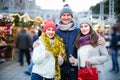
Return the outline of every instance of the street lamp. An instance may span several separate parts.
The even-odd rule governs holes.
[[[64,2],[65,2],[65,0],[61,0]]]
[[[104,29],[104,24],[103,26],[104,22],[104,0],[100,0],[100,21],[101,25],[100,23],[101,26],[100,26],[103,31]]]
[[[109,0],[109,22],[110,26],[109,29],[109,36],[111,39],[110,33],[111,35],[111,26],[112,28],[114,23],[115,23],[114,19],[115,21],[114,16],[114,0]]]
[[[114,20],[114,0],[109,0],[109,15],[110,21],[110,25],[113,26]]]
[[[105,31],[104,33],[105,30],[104,25],[105,27],[104,20],[104,0],[100,0],[100,28],[102,32],[103,37],[104,35]]]

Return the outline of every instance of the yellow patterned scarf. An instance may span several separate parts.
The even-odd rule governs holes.
[[[47,50],[48,50],[54,55],[55,59],[55,65],[56,73],[55,80],[60,80],[60,67],[58,62],[58,58],[59,52],[65,61],[66,59],[65,46],[63,43],[62,37],[61,39],[58,35],[55,34],[54,38],[54,42],[52,46],[50,43],[50,38],[47,37],[46,34],[42,33],[41,38],[44,43],[45,46]]]

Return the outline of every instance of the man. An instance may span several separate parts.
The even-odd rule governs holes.
[[[19,52],[18,51],[19,55],[19,61],[21,66],[25,65],[24,64],[24,59],[23,61],[24,56],[23,58],[24,54],[25,54],[27,61],[28,66],[30,63],[30,50],[32,42],[30,37],[29,34],[27,34],[25,29],[23,28],[22,28],[20,33],[18,35],[16,39],[16,48],[17,48]]]

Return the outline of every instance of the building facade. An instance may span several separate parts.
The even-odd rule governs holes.
[[[0,13],[4,13],[3,12],[10,14],[18,13],[22,15],[26,13],[33,19],[37,17],[37,16],[41,16],[43,20],[47,19],[48,18],[52,18],[56,24],[59,22],[60,16],[59,17],[60,11],[59,10],[55,10],[45,9],[41,9],[39,5],[38,7],[35,2],[35,0],[8,0],[10,1],[6,0],[0,0]],[[88,12],[81,12],[77,13],[73,13],[74,16],[73,21],[77,21],[82,17],[88,17]]]

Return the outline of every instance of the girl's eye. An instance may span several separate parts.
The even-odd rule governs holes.
[[[83,28],[83,26],[79,27],[82,28]]]
[[[54,29],[51,30],[54,31]]]
[[[54,29],[49,28],[48,31],[54,31]]]
[[[50,29],[47,30],[50,31]]]

